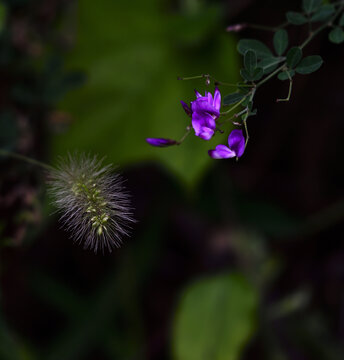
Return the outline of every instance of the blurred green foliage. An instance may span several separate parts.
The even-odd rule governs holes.
[[[174,359],[179,360],[197,360],[202,359],[225,360],[239,360],[242,349],[252,334],[255,327],[258,296],[254,288],[240,274],[224,274],[201,280],[186,289],[176,316],[174,334]]]
[[[222,141],[218,135],[213,141],[207,142],[190,135],[182,146],[163,149],[152,148],[145,141],[145,137],[166,137],[180,139],[191,120],[185,115],[179,100],[190,101],[194,99],[193,87],[197,87],[200,92],[205,91],[205,82],[185,82],[177,81],[177,76],[195,75],[209,72],[217,78],[236,82],[238,71],[238,61],[234,41],[225,31],[221,19],[221,9],[219,5],[206,6],[203,2],[191,1],[182,2],[179,10],[170,8],[167,2],[158,0],[108,1],[95,2],[91,0],[85,0],[79,3],[77,18],[76,44],[67,59],[68,67],[84,70],[89,78],[86,86],[70,94],[61,105],[62,109],[71,112],[75,121],[67,132],[55,137],[53,149],[54,155],[61,155],[74,149],[87,150],[107,156],[109,160],[122,165],[148,159],[160,160],[190,185],[198,177],[210,162],[206,151]]]

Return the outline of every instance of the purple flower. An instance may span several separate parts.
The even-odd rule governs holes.
[[[215,149],[216,150],[209,150],[208,152],[211,157],[215,159],[223,159],[236,157],[238,158],[242,156],[244,152],[245,148],[245,138],[244,138],[242,130],[233,130],[230,134],[228,138],[228,143],[229,147],[228,147],[224,145],[217,145]]]
[[[160,147],[165,147],[177,144],[178,143],[174,140],[163,138],[146,138],[147,143],[153,146]]]
[[[196,100],[191,102],[192,120],[192,125],[195,131],[195,135],[205,140],[210,140],[214,133],[216,128],[216,120],[220,115],[221,99],[221,95],[219,89],[215,87],[214,98],[210,92],[205,92],[205,97],[195,90],[196,96]]]

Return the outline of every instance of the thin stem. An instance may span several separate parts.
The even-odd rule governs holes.
[[[284,64],[279,67],[273,72],[267,76],[267,77],[262,80],[257,84],[256,83],[256,88],[260,87],[262,85],[273,77],[281,71],[286,65],[287,64]]]
[[[202,73],[202,75],[198,75],[190,77],[178,77],[177,80],[181,80],[184,81],[200,79],[201,79],[205,77]]]
[[[224,112],[223,112],[219,115],[225,115],[229,113],[239,106],[240,106],[242,102],[244,102],[246,98],[250,93],[246,95],[241,99],[241,100],[228,110]]]
[[[246,148],[248,143],[249,137],[248,129],[247,124],[247,120],[250,114],[250,112],[249,110],[246,114],[246,115],[243,120],[243,122],[245,129],[246,135],[245,146],[245,150]],[[250,102],[252,102],[256,91],[254,88],[250,96],[249,101]]]
[[[23,155],[15,153],[2,149],[0,149],[0,155],[5,156],[11,157],[18,160],[24,161],[33,165],[41,167],[47,170],[51,170],[54,168],[49,165],[39,161]]]
[[[246,113],[248,109],[246,108],[244,109],[238,113],[235,114],[229,118],[225,119],[220,122],[218,122],[218,126],[222,126],[223,124],[232,120],[235,118],[237,118],[242,115]]]
[[[289,101],[291,96],[292,90],[293,81],[288,70],[286,70],[287,76],[288,74],[289,82],[289,89],[287,98],[279,99],[276,100],[276,102],[285,102]]]
[[[233,87],[251,87],[251,85],[243,84],[236,84],[224,82],[218,80],[211,75],[209,74],[203,74],[194,76],[190,77],[179,77],[176,79],[184,81],[202,79],[212,79],[215,85],[219,85]]]
[[[330,19],[330,20],[321,26],[309,35],[309,36],[300,46],[301,50],[302,49],[317,35],[323,30],[329,26],[336,18],[342,11],[344,7],[344,2],[339,3],[341,4],[336,12]]]
[[[186,138],[189,134],[192,128],[193,127],[189,126],[188,125],[186,133],[182,136],[182,137],[176,144],[176,145],[180,145]]]
[[[269,31],[274,32],[287,26],[289,24],[287,21],[275,27],[271,27],[258,24],[245,24],[247,28],[250,28],[260,30]]]

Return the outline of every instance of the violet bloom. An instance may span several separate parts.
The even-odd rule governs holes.
[[[195,131],[195,135],[205,140],[210,140],[214,134],[216,127],[216,121],[220,115],[221,99],[221,95],[219,89],[215,87],[214,98],[210,92],[205,92],[205,97],[195,90],[196,96],[196,100],[191,102],[192,120],[192,125]]]
[[[153,146],[158,147],[165,147],[177,144],[178,143],[174,140],[163,138],[146,138],[147,143]]]
[[[230,134],[228,138],[228,143],[229,147],[228,147],[224,145],[217,145],[215,149],[216,150],[209,150],[208,153],[212,158],[217,159],[223,159],[236,157],[238,158],[242,156],[244,152],[245,148],[245,138],[244,138],[242,130],[233,130]]]

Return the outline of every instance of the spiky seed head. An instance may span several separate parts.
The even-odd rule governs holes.
[[[49,175],[49,191],[53,197],[53,202],[61,214],[60,220],[65,228],[71,233],[71,237],[78,243],[84,243],[84,248],[89,248],[95,251],[107,249],[111,252],[114,247],[119,247],[123,237],[129,235],[130,225],[134,222],[128,194],[124,189],[122,177],[118,174],[114,174],[112,165],[102,166],[103,160],[86,154],[69,154],[65,159],[61,158],[58,165]]]

